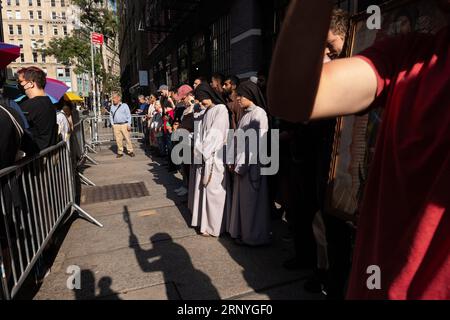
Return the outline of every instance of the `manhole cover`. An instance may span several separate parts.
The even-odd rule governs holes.
[[[138,183],[122,184],[112,185],[97,187],[91,187],[83,189],[82,198],[82,204],[89,204],[120,200],[138,198],[149,196],[149,193],[143,181]]]

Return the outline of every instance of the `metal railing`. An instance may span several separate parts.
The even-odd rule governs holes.
[[[97,116],[97,119],[93,117],[86,118],[85,121],[88,122],[90,142],[94,145],[100,145],[106,143],[114,142],[115,140],[113,129],[110,123],[110,117],[107,115]],[[131,139],[136,140],[144,138],[144,124],[143,124],[145,116],[136,115],[132,115],[131,133]]]
[[[62,142],[43,151],[38,156],[26,159],[14,166],[0,171],[0,207],[1,211],[0,220],[0,290],[5,299],[13,299],[38,260],[58,227],[64,220],[68,214],[77,213],[84,218],[100,227],[104,227],[100,223],[75,203],[75,172],[71,155],[65,142]]]
[[[87,137],[91,137],[90,128],[90,122],[89,118],[85,116],[77,119],[79,121],[74,124],[74,130],[72,134],[71,140],[72,156],[76,158],[74,165],[77,168],[83,165],[87,161],[88,161],[95,165],[100,164],[88,154],[91,153],[98,153],[95,151],[95,147],[92,143],[92,139],[88,141]],[[77,169],[77,174],[80,178],[82,183],[90,186],[94,186],[96,185],[79,171]]]

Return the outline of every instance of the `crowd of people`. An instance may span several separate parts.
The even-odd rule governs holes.
[[[205,237],[212,236],[217,237],[228,231],[239,244],[256,246],[270,244],[270,203],[267,177],[260,174],[260,164],[250,164],[238,157],[246,158],[246,154],[235,154],[235,161],[216,161],[219,153],[226,153],[226,146],[229,130],[239,130],[243,132],[254,129],[261,137],[269,132],[269,118],[266,112],[267,108],[263,92],[264,88],[263,78],[241,82],[238,77],[214,74],[209,83],[203,76],[196,79],[192,87],[186,84],[171,89],[166,85],[160,85],[158,92],[147,97],[139,96],[138,114],[144,115],[145,144],[153,155],[166,160],[169,172],[181,171],[183,178],[183,186],[174,191],[181,197],[188,195],[188,203],[193,216],[191,225],[199,228],[199,232]],[[191,160],[175,165],[173,150],[178,143],[184,143],[191,148]],[[116,110],[118,106],[122,107],[125,113],[129,114],[129,105],[122,103],[114,103],[111,110]],[[189,135],[189,142],[177,137],[182,129]],[[116,115],[112,115],[111,120],[115,128],[122,123]],[[121,143],[122,137],[118,137],[119,157],[122,151]],[[202,157],[198,163],[193,160],[197,156]],[[113,97],[121,97],[115,93]]]
[[[323,13],[320,20],[313,21],[302,13],[319,9],[309,1],[293,1],[276,52],[270,75],[267,105],[264,76],[243,82],[235,76],[213,75],[209,82],[203,76],[195,80],[192,87],[184,85],[176,89],[161,86],[157,94],[140,98],[147,121],[149,145],[162,157],[166,157],[170,172],[179,169],[172,163],[173,137],[180,128],[191,131],[193,154],[201,154],[201,162],[181,166],[184,186],[177,190],[180,196],[188,195],[188,206],[192,214],[192,226],[197,227],[200,234],[207,237],[228,234],[240,245],[253,246],[267,245],[271,240],[271,219],[283,216],[288,223],[296,255],[283,264],[287,270],[314,269],[316,273],[305,284],[305,289],[316,292],[324,291],[330,299],[390,298],[395,299],[449,297],[448,240],[443,240],[443,230],[448,229],[448,195],[442,195],[442,187],[448,186],[448,135],[441,131],[430,148],[420,148],[418,132],[399,119],[399,112],[406,112],[412,124],[420,120],[413,115],[421,113],[430,120],[431,114],[421,106],[415,111],[398,111],[411,103],[410,95],[433,102],[424,104],[430,108],[448,106],[448,96],[442,86],[426,91],[395,91],[403,82],[394,83],[396,77],[404,77],[402,70],[412,70],[406,82],[415,88],[420,85],[417,79],[428,78],[422,85],[448,82],[448,72],[442,64],[426,74],[419,72],[423,59],[435,65],[448,54],[443,40],[448,34],[448,28],[433,36],[408,35],[385,40],[353,58],[342,58],[349,26],[348,15],[340,9],[327,16]],[[333,144],[335,136],[336,117],[365,111],[375,100],[390,111],[386,113],[365,191],[358,213],[358,227],[328,212],[325,204]],[[279,129],[280,171],[274,176],[261,176],[262,163],[234,165],[215,161],[217,152],[221,152],[226,142],[222,138],[229,129],[269,131]],[[312,48],[300,58],[296,56],[304,44],[300,37],[293,51],[289,39],[297,36],[300,20],[305,27],[309,23],[320,29],[321,35],[303,34],[309,40]],[[399,57],[412,46],[417,53],[406,64],[400,63]],[[416,162],[411,158],[413,150],[421,150],[432,157]],[[437,126],[448,130],[448,117],[434,117]],[[370,270],[381,270],[381,275],[375,275],[374,283],[370,284]],[[405,134],[393,133],[392,121],[402,128]],[[429,180],[421,165],[436,173]],[[410,181],[413,176],[424,183],[420,187]],[[413,226],[399,230],[397,226],[410,225],[408,220],[415,221]],[[244,153],[236,156],[248,159],[250,155],[247,148]],[[301,90],[292,90],[292,83],[298,84]],[[408,203],[410,196],[414,198],[415,206]],[[399,191],[403,195],[402,202],[397,197]],[[428,140],[424,131],[420,139]],[[433,263],[433,257],[439,259],[439,264]],[[398,246],[396,250],[389,250],[391,245]],[[330,4],[323,3],[324,8],[330,8]],[[408,168],[408,172],[396,168]],[[428,278],[432,286],[425,284]]]
[[[296,124],[271,115],[266,102],[266,77],[261,74],[248,80],[240,79],[234,75],[225,76],[218,73],[209,78],[199,76],[191,85],[185,84],[172,88],[162,84],[156,93],[138,97],[137,113],[143,116],[144,141],[152,155],[164,159],[170,173],[181,171],[184,185],[174,191],[181,197],[187,197],[187,203],[192,215],[191,226],[197,228],[200,235],[207,237],[218,237],[229,234],[239,246],[268,246],[272,240],[272,221],[282,219],[288,223],[290,233],[283,236],[284,241],[294,242],[295,256],[283,263],[287,270],[309,269],[317,271],[304,287],[311,292],[326,292],[330,298],[343,298],[350,265],[352,228],[344,221],[328,215],[323,216],[326,191],[336,120],[326,120],[308,124]],[[237,136],[227,145],[228,131],[247,133],[252,130],[257,133],[258,147],[264,136],[269,136],[274,129],[279,131],[280,168],[276,175],[268,176],[261,174],[263,166],[258,156],[255,162],[249,162],[251,154],[247,139],[244,150],[240,153],[236,151]],[[348,14],[338,9],[334,14],[330,32],[329,45],[323,56],[324,64],[339,56],[343,50],[348,24]],[[120,94],[115,93],[116,100],[110,110],[122,109],[123,115],[113,114],[110,120],[116,132],[121,125],[123,134],[117,137],[118,157],[123,157],[123,138],[131,145],[126,150],[134,157],[133,148],[129,139],[130,123],[130,107],[121,101]],[[186,142],[178,137],[181,130],[190,134],[187,143],[191,149],[191,161],[175,164],[174,157],[179,151],[173,152],[175,147]],[[335,235],[332,254],[327,249],[326,232]],[[218,161],[220,152],[229,160],[230,151],[232,161]],[[325,231],[326,224],[331,230]]]
[[[297,1],[293,0],[275,53],[268,85],[263,75],[246,80],[214,73],[211,78],[199,77],[191,85],[185,84],[172,88],[161,84],[157,93],[139,97],[137,113],[143,116],[142,128],[145,133],[145,145],[154,156],[166,160],[169,172],[182,172],[183,184],[176,192],[181,197],[187,196],[187,203],[192,215],[191,225],[204,237],[219,237],[228,233],[239,246],[265,246],[271,243],[271,221],[282,218],[289,224],[290,233],[284,240],[293,242],[296,255],[283,264],[287,270],[314,269],[316,274],[304,284],[307,290],[325,293],[332,299],[351,298],[388,298],[393,299],[450,298],[448,218],[449,198],[449,98],[448,89],[449,73],[448,26],[434,36],[409,35],[383,41],[355,57],[341,59],[349,26],[348,15],[341,10],[332,10],[329,1]],[[355,249],[352,249],[354,228],[345,221],[330,214],[325,206],[327,185],[336,123],[335,117],[363,112],[375,101],[384,104],[386,111],[360,210]],[[0,127],[4,130],[0,136],[0,168],[11,165],[21,153],[32,154],[56,143],[59,131],[62,140],[72,131],[66,108],[61,104],[58,113],[44,93],[45,77],[37,67],[19,71],[18,83],[29,99],[18,106],[7,100],[0,101]],[[279,130],[279,172],[274,176],[260,174],[264,166],[259,159],[254,163],[248,162],[252,155],[247,140],[242,152],[235,152],[236,133],[257,131],[257,145],[273,129]],[[109,115],[118,146],[117,158],[122,158],[126,148],[128,156],[135,157],[131,136],[131,111],[119,93],[113,93]],[[382,271],[380,287],[369,288],[367,269],[378,265]],[[177,146],[188,143],[191,161],[177,162],[174,156]],[[188,132],[188,141],[179,138],[181,132]],[[228,131],[232,129],[235,135],[228,144]],[[303,50],[304,39],[308,39],[309,50]],[[233,161],[217,161],[230,157]],[[304,12],[316,12],[306,17]],[[311,25],[317,33],[310,33]],[[293,90],[294,83],[300,90]]]

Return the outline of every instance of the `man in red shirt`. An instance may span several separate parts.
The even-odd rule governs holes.
[[[368,109],[376,99],[382,101],[385,107],[384,117],[361,208],[356,244],[348,292],[348,299],[450,299],[450,157],[450,28],[446,27],[434,36],[413,34],[385,40],[376,44],[358,56],[322,64],[325,41],[327,35],[332,4],[326,0],[292,0],[274,57],[269,84],[269,109],[275,116],[300,122],[359,113]],[[372,270],[380,270],[380,285],[371,286]],[[443,9],[450,9],[450,0],[439,1]],[[293,90],[289,84],[293,84],[302,90]]]

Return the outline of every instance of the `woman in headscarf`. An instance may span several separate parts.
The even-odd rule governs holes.
[[[237,100],[244,112],[235,133],[233,146],[229,151],[234,153],[234,164],[230,168],[234,175],[233,196],[232,210],[228,226],[228,231],[237,244],[255,246],[268,244],[270,240],[270,214],[269,197],[267,177],[262,175],[259,154],[261,138],[267,135],[269,128],[267,115],[265,111],[266,105],[261,92],[257,85],[250,80],[241,84],[237,90]],[[256,142],[246,139],[252,129],[256,133],[252,136],[258,138]],[[238,144],[246,144],[241,146]]]
[[[198,133],[195,134],[194,149],[194,155],[195,163],[202,163],[202,165],[196,167],[193,210],[192,227],[200,227],[200,231],[203,236],[210,236],[219,237],[225,230],[225,225],[223,221],[229,206],[226,205],[228,186],[228,180],[226,166],[224,162],[224,147],[226,143],[228,131],[230,126],[228,110],[222,97],[206,83],[201,83],[195,90],[195,97],[200,103],[202,107],[206,109]]]

